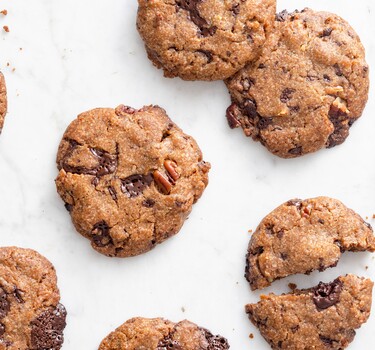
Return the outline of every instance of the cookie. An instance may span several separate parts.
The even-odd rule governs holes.
[[[2,247],[0,251],[0,349],[29,350],[57,350],[61,348],[63,341],[63,331],[65,327],[66,311],[63,305],[59,304],[60,298],[55,270],[50,262],[36,251],[14,247]]]
[[[342,252],[349,251],[375,251],[375,238],[371,226],[367,223],[357,214],[339,201],[328,197],[319,197],[305,200],[298,199],[290,200],[277,208],[263,219],[252,236],[248,247],[247,262],[245,277],[249,282],[252,290],[260,289],[269,286],[273,281],[293,274],[302,273],[308,274],[315,270],[322,271],[337,264]]]
[[[226,339],[218,335],[214,335],[206,329],[202,328],[191,322],[186,320],[176,323],[160,318],[149,319],[145,318],[134,318],[127,321],[104,339],[100,345],[99,350],[133,350],[137,349],[158,350],[167,350],[171,349],[180,350],[224,350],[229,349],[229,345]]]
[[[3,75],[0,71],[0,133],[1,133],[4,123],[5,115],[6,117],[7,107],[7,96],[5,80]]]
[[[105,108],[91,110],[78,116],[67,129],[59,146],[57,161],[59,172],[56,182],[57,190],[64,201],[77,231],[90,240],[93,248],[106,256],[127,257],[137,255],[148,251],[179,231],[190,212],[194,203],[199,199],[208,183],[208,172],[211,165],[203,161],[201,151],[193,138],[183,133],[181,129],[172,122],[162,108],[155,106],[144,107],[138,110],[121,105],[115,109]]]
[[[346,21],[336,15],[325,12],[315,12],[309,9],[299,12],[289,13],[285,11],[277,15],[274,31],[270,35],[258,60],[250,64],[226,81],[233,102],[227,110],[228,122],[231,128],[242,127],[246,136],[252,137],[255,141],[259,141],[271,152],[279,157],[290,158],[301,156],[325,148],[331,148],[344,142],[348,135],[351,126],[361,115],[367,101],[369,86],[369,69],[365,59],[365,51],[358,36]]]
[[[163,69],[165,77],[179,77],[185,80],[219,80],[227,78],[245,66],[245,64],[259,56],[261,48],[272,29],[276,10],[276,0],[231,0],[227,1],[205,0],[138,0],[139,6],[137,21],[137,28],[145,44],[148,56],[155,66]]]
[[[256,304],[250,304],[246,306],[246,311],[251,321],[260,331],[262,335],[273,349],[304,350],[312,349],[319,350],[333,349],[340,350],[346,348],[353,340],[356,334],[355,330],[368,320],[371,308],[373,281],[352,275],[347,275],[327,284],[322,282],[314,288],[303,290],[296,290],[291,294],[276,295],[272,294],[261,296],[261,301]]]

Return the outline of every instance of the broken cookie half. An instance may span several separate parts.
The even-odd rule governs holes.
[[[302,273],[308,274],[315,270],[322,271],[330,267],[336,266],[342,253],[346,251],[375,251],[375,238],[371,226],[363,220],[360,216],[336,199],[325,197],[319,197],[305,200],[297,199],[290,200],[277,208],[264,218],[251,238],[248,249],[245,277],[249,282],[252,290],[261,289],[270,285],[273,281],[293,274]]]
[[[260,331],[265,340],[271,345],[272,349],[302,350],[307,349],[323,350],[330,349],[344,349],[352,342],[356,334],[355,330],[368,320],[371,308],[373,283],[368,279],[358,277],[354,275],[347,275],[338,278],[330,283],[320,283],[314,288],[302,290],[296,290],[292,293],[280,295],[263,295],[258,303],[246,305],[246,311],[251,321]]]

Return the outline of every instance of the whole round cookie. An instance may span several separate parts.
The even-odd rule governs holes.
[[[206,329],[186,320],[176,323],[160,318],[149,319],[140,317],[128,320],[105,338],[99,346],[99,350],[133,350],[137,349],[158,350],[166,350],[171,349],[182,350],[224,350],[229,349],[229,345],[226,339],[219,335],[214,335]]]
[[[179,231],[191,210],[194,203],[199,199],[208,183],[208,172],[211,166],[202,160],[202,154],[195,140],[181,131],[169,118],[162,108],[155,106],[144,107],[138,110],[122,105],[114,109],[108,108],[96,109],[83,113],[68,126],[58,150],[57,161],[59,172],[56,182],[57,190],[64,201],[77,231],[90,240],[93,248],[106,256],[126,257],[137,255],[148,251]]]
[[[59,303],[60,297],[55,270],[51,263],[34,250],[12,247],[0,248],[0,349],[35,350],[57,350],[61,348],[63,341],[63,331],[65,327],[66,311],[63,305]]]
[[[5,116],[7,111],[7,96],[5,80],[3,75],[0,71],[0,133],[1,133],[4,123]]]
[[[248,65],[234,76],[226,81],[233,103],[227,110],[228,123],[233,128],[241,126],[246,135],[261,143],[275,155],[285,158],[298,157],[325,147],[329,148],[341,144],[349,134],[349,128],[361,115],[367,101],[369,85],[369,70],[365,60],[365,52],[358,36],[346,21],[336,15],[325,12],[315,12],[309,9],[299,12],[289,13],[285,11],[277,15],[274,29],[266,43],[259,59]]]
[[[260,54],[260,50],[273,26],[276,9],[276,0],[231,0],[227,1],[207,0],[138,0],[139,6],[137,21],[137,28],[144,41],[149,57],[157,68],[163,68],[165,77],[179,77],[185,80],[218,80],[228,78]]]

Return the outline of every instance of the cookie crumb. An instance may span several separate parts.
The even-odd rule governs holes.
[[[375,219],[375,214],[373,214],[372,217],[372,219]]]
[[[367,271],[369,267],[367,266],[365,266],[365,268]]]
[[[8,61],[6,65],[7,65],[8,68],[10,65],[10,63]]]
[[[248,229],[248,233],[252,233],[253,231],[251,228],[249,231]]]
[[[254,337],[253,333],[250,333],[249,338],[251,339],[255,338]]]
[[[181,310],[183,312],[187,311],[186,310],[182,305]]]
[[[290,283],[289,282],[288,287],[293,291],[297,289],[297,285],[294,283]]]
[[[366,220],[370,219],[368,218],[370,217],[366,216]]]
[[[4,10],[0,11],[1,14],[5,16],[9,13],[8,12],[5,8]]]
[[[9,27],[7,26],[3,26],[3,30],[8,33],[9,31]]]
[[[12,68],[12,72],[15,72],[16,68]]]

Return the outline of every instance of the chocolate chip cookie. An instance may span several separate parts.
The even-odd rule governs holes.
[[[191,210],[193,205],[201,196],[208,182],[209,163],[202,160],[202,154],[195,140],[181,131],[169,118],[162,108],[155,106],[147,106],[138,110],[122,105],[115,109],[107,108],[95,109],[79,115],[66,130],[58,150],[57,161],[59,172],[56,182],[57,190],[64,201],[77,231],[90,240],[93,248],[104,255],[115,257],[127,257],[137,255],[148,251],[179,231]]]
[[[242,127],[246,136],[250,136],[256,141],[260,141],[271,153],[284,158],[292,158],[316,151],[325,147],[329,148],[341,144],[348,136],[350,127],[361,115],[367,101],[369,85],[369,69],[365,59],[365,51],[358,36],[346,21],[336,15],[325,12],[315,12],[309,9],[299,12],[289,13],[285,11],[277,15],[274,30],[265,44],[260,58],[243,69],[226,81],[233,102],[227,110],[228,122],[231,128]]]
[[[334,349],[338,350],[346,348],[353,340],[356,334],[355,330],[368,320],[371,308],[373,281],[352,275],[347,275],[327,284],[322,282],[314,288],[303,290],[296,290],[292,293],[278,296],[273,294],[261,296],[261,301],[256,304],[250,304],[246,306],[246,311],[253,324],[258,327],[262,335],[273,349],[305,350],[312,349],[319,350]]]
[[[57,350],[61,348],[63,341],[63,331],[65,327],[66,312],[64,306],[59,303],[60,298],[55,270],[51,263],[38,253],[32,250],[13,247],[0,248],[0,349],[25,350]]]
[[[163,68],[165,77],[179,77],[185,80],[218,80],[228,78],[244,66],[248,62],[259,56],[261,48],[272,29],[276,10],[276,0],[231,0],[227,1],[205,0],[138,0],[139,4],[137,23],[138,30],[145,43],[149,58],[157,68]]]
[[[252,290],[260,289],[268,286],[275,280],[297,273],[309,273],[315,270],[322,271],[337,264],[342,252],[347,251],[375,251],[375,238],[371,226],[367,223],[356,213],[337,200],[324,197],[303,200],[294,199],[282,204],[263,219],[252,236],[248,247],[247,262],[245,276],[249,282]]]
[[[224,350],[229,349],[229,345],[226,339],[218,335],[214,335],[206,329],[186,320],[176,323],[160,318],[149,319],[145,318],[134,318],[127,321],[104,339],[100,345],[99,350],[128,350],[132,349],[165,350],[171,349],[182,350]]]
[[[0,133],[1,133],[3,126],[5,117],[7,110],[7,96],[5,80],[3,75],[0,71]]]

